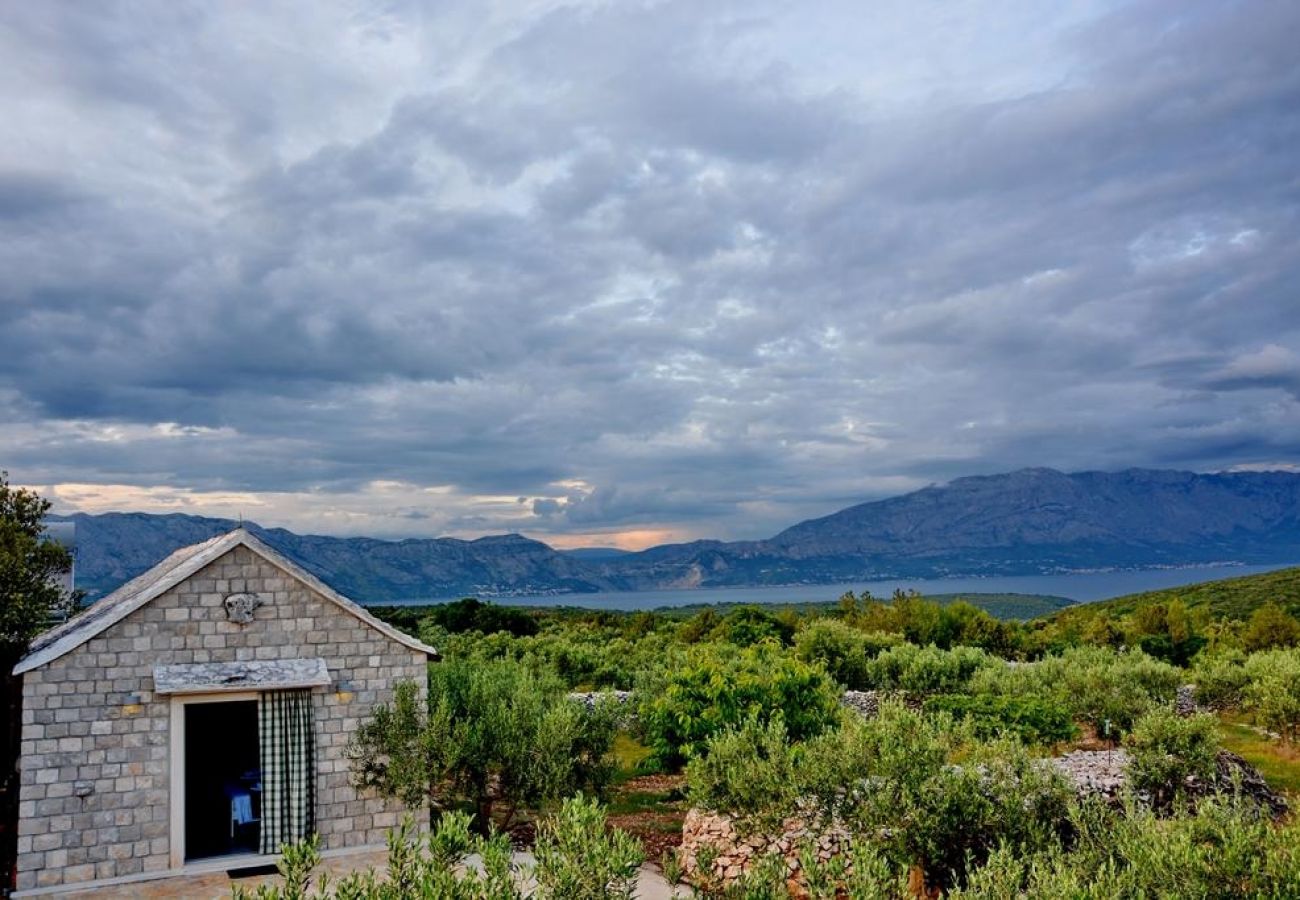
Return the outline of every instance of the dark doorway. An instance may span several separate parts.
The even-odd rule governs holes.
[[[240,853],[259,852],[261,805],[257,701],[245,701],[190,703],[185,706],[185,755],[184,766],[185,814],[185,853],[187,861]]]

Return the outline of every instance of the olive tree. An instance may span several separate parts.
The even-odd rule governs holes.
[[[506,659],[491,661],[448,660],[430,667],[428,708],[420,704],[415,684],[399,684],[392,704],[380,704],[353,737],[349,747],[355,782],[415,807],[430,799],[436,808],[467,802],[475,808],[477,828],[485,832],[498,812],[501,828],[509,827],[517,811],[556,801],[583,790],[599,793],[609,784],[614,769],[610,752],[618,723],[618,712],[608,703],[591,709],[566,697],[562,683],[553,675],[534,672],[520,662]]]

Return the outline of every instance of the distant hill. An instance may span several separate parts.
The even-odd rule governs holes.
[[[602,571],[638,587],[672,587],[841,582],[900,577],[1037,574],[1108,568],[1136,568],[1218,562],[1263,563],[1300,561],[1300,475],[1284,472],[1252,472],[1213,474],[1134,469],[1116,473],[1090,472],[1067,474],[1049,469],[1026,469],[1006,474],[965,478],[885,500],[865,503],[795,525],[768,540],[731,543],[707,541],[657,547],[609,563]]]
[[[558,551],[564,555],[572,558],[587,561],[602,561],[616,559],[630,555],[632,551],[606,547],[592,547],[590,548],[577,548]]]
[[[564,556],[544,544],[518,535],[491,536],[469,541],[449,538],[390,541],[373,539],[301,535],[282,529],[266,529],[247,521],[243,525],[344,594],[368,602],[469,595],[506,596],[523,594],[586,592],[617,589],[615,585],[587,569],[581,561]],[[173,550],[225,532],[239,525],[233,520],[177,515],[155,515],[136,513],[66,516],[77,524],[77,585],[94,597],[106,593],[158,562]]]
[[[874,579],[1033,574],[1223,562],[1288,563],[1300,560],[1300,475],[1282,472],[1207,474],[1153,470],[1064,474],[1050,469],[1028,469],[1001,475],[964,478],[897,497],[862,504],[797,524],[767,540],[740,542],[700,541],[627,553],[596,548],[563,552],[516,534],[469,540],[438,538],[395,541],[298,535],[285,530],[249,527],[341,591],[369,603],[475,594],[488,597],[626,590],[860,582]],[[68,516],[78,524],[78,582],[99,594],[146,569],[174,549],[235,527],[234,521],[181,515],[114,514]]]
[[[1086,618],[1103,612],[1118,616],[1127,615],[1140,607],[1180,600],[1190,608],[1208,607],[1214,617],[1238,620],[1248,618],[1255,609],[1268,602],[1276,602],[1293,615],[1300,616],[1300,566],[1258,574],[1128,595],[1108,600],[1077,605],[1059,614],[1058,618]]]

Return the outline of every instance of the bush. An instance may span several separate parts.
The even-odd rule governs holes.
[[[969,687],[969,693],[1046,699],[1056,703],[1069,711],[1072,716],[1092,723],[1103,733],[1112,736],[1127,732],[1138,716],[1155,705],[1172,704],[1177,688],[1185,678],[1182,670],[1135,650],[1120,652],[1107,648],[1086,646],[1067,649],[1064,653],[1021,665],[983,668],[974,674]]]
[[[455,811],[442,814],[422,847],[409,819],[389,835],[387,868],[381,873],[371,870],[351,873],[335,881],[323,874],[310,894],[312,871],[320,862],[316,839],[286,848],[278,865],[285,884],[260,886],[253,892],[234,884],[232,900],[405,900],[418,897],[452,900],[606,900],[633,898],[636,876],[644,855],[633,838],[618,829],[607,829],[604,811],[598,804],[581,796],[565,801],[556,815],[539,824],[534,867],[515,865],[508,837],[502,833],[489,838],[471,835],[469,816]],[[480,858],[481,868],[462,865],[466,856],[473,854]],[[529,880],[535,881],[536,890],[524,890]]]
[[[499,606],[472,598],[465,598],[460,600],[434,606],[427,616],[428,621],[450,633],[473,631],[489,634],[499,632],[507,632],[515,636],[535,635],[539,629],[537,621],[525,611],[515,608]]]
[[[1242,641],[1246,651],[1256,651],[1292,647],[1300,643],[1300,622],[1276,603],[1271,602],[1262,605],[1253,612],[1242,633]]]
[[[1228,651],[1211,655],[1203,654],[1197,658],[1192,674],[1195,683],[1197,704],[1218,710],[1239,708],[1244,699],[1244,691],[1250,679],[1243,665],[1246,656],[1239,651]]]
[[[1245,704],[1254,714],[1258,723],[1279,733],[1286,742],[1295,742],[1300,736],[1300,650],[1275,650],[1253,654],[1246,660],[1244,668],[1250,681],[1244,691]]]
[[[891,691],[898,690],[919,694],[952,693],[965,691],[976,671],[990,667],[1001,667],[1005,664],[980,649],[965,647],[943,650],[933,646],[921,647],[911,644],[900,644],[881,653],[865,665],[864,687],[879,690]]]
[[[795,653],[798,658],[806,662],[821,664],[838,683],[850,689],[862,690],[868,688],[867,665],[870,657],[877,654],[870,653],[867,635],[838,620],[826,618],[809,620],[795,637]]]
[[[430,795],[437,805],[467,801],[475,804],[480,829],[489,827],[494,801],[502,801],[507,809],[505,827],[518,807],[534,806],[585,790],[601,792],[614,774],[611,752],[619,715],[613,704],[602,704],[592,711],[567,699],[559,679],[538,675],[516,661],[473,662],[447,660],[430,668],[428,711],[420,710],[414,684],[399,685],[394,703],[377,705],[370,720],[359,728],[349,747],[356,783],[414,806]]]
[[[738,817],[744,827],[768,826],[797,811],[844,822],[850,833],[860,836],[901,867],[921,866],[933,884],[946,885],[960,881],[968,865],[976,864],[999,843],[1034,849],[1051,840],[1065,820],[1070,792],[1055,771],[1028,756],[1019,746],[1005,741],[972,748],[970,729],[945,714],[925,715],[885,702],[875,720],[846,719],[842,727],[804,742],[791,741],[778,723],[751,723],[713,738],[706,753],[692,760],[687,769],[691,801]]]
[[[1158,707],[1146,713],[1137,720],[1124,742],[1130,756],[1127,771],[1130,784],[1136,790],[1147,791],[1158,808],[1167,808],[1177,798],[1184,795],[1186,778],[1193,776],[1203,781],[1214,775],[1217,749],[1217,718],[1205,714],[1183,717],[1169,707]]]
[[[538,890],[532,895],[539,900],[600,900],[604,898],[624,898],[630,900],[635,895],[636,880],[644,855],[639,842],[618,829],[607,829],[605,813],[598,803],[580,795],[564,802],[557,814],[540,825],[534,850],[536,865],[534,873]]]
[[[1008,734],[1029,744],[1050,744],[1071,740],[1078,735],[1078,730],[1066,709],[1055,701],[1029,698],[945,694],[929,698],[924,707],[927,712],[947,712],[957,719],[970,721],[977,737],[986,739]]]
[[[709,635],[713,640],[724,641],[738,646],[747,647],[766,641],[775,641],[782,644],[788,644],[793,634],[793,627],[767,611],[754,606],[741,606],[728,613],[712,630]]]
[[[686,768],[688,790],[692,805],[706,810],[723,811],[744,820],[755,820],[759,825],[766,826],[778,822],[793,809],[800,795],[800,772],[796,758],[798,754],[790,742],[781,716],[776,716],[766,723],[751,719],[739,727],[730,727],[709,739],[706,752],[692,757]]]
[[[764,725],[779,714],[792,739],[799,740],[821,732],[839,719],[838,690],[823,669],[796,659],[769,643],[741,650],[727,645],[701,645],[694,647],[681,663],[647,680],[638,688],[640,725],[657,761],[664,766],[675,766],[704,749],[708,738],[753,719]]]

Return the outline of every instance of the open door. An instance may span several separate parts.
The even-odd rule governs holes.
[[[262,781],[259,760],[258,704],[256,700],[187,703],[184,707],[184,846],[186,862],[235,854],[259,853],[260,841]]]

